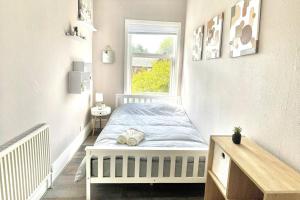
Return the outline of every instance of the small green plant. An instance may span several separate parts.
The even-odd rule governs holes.
[[[234,133],[241,133],[242,132],[242,128],[240,127],[234,127],[234,131],[233,129]]]
[[[241,127],[234,127],[234,134],[232,136],[232,140],[234,144],[240,144],[241,142],[242,137],[241,133],[242,129]]]

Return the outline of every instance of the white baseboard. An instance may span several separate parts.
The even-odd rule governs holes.
[[[32,193],[28,199],[33,200],[41,199],[51,185],[51,174],[49,174],[39,185],[36,190]]]
[[[62,171],[72,158],[77,151],[81,145],[85,140],[88,136],[91,131],[91,123],[90,121],[87,125],[80,133],[72,142],[64,151],[52,164],[52,177],[53,177],[52,181],[54,181]]]

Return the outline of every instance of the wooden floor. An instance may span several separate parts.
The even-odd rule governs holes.
[[[152,186],[148,184],[116,184],[118,185],[110,184],[97,184],[92,186],[92,199],[109,200],[203,200],[204,184],[155,184]],[[63,171],[53,183],[53,188],[48,190],[43,199],[48,200],[52,200],[56,199],[60,200],[75,199],[73,200],[85,199],[86,188],[85,179],[84,179],[77,183],[74,183],[74,177],[78,167],[85,154],[84,148],[89,145],[93,145],[94,141],[96,140],[97,136],[89,136],[85,142],[81,146],[70,162]]]

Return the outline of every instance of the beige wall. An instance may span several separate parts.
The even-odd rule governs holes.
[[[104,102],[114,107],[115,97],[115,93],[123,93],[124,85],[124,43],[125,19],[152,20],[181,22],[184,29],[184,27],[186,12],[186,0],[96,0],[94,3],[94,21],[95,27],[99,30],[94,34],[93,41],[93,53],[94,75],[94,91],[103,92],[104,94]],[[110,65],[102,64],[101,59],[101,52],[105,47],[106,45],[110,45],[115,52],[115,63]]]
[[[92,55],[91,38],[86,41],[79,41],[69,38],[64,35],[64,31],[68,26],[70,22],[75,20],[77,16],[77,0],[45,0],[41,1],[33,0],[11,0],[9,1],[0,1],[0,104],[0,145],[28,129],[42,122],[46,122],[50,125],[52,154],[52,160],[55,160],[80,132],[80,126],[86,124],[89,119],[88,111],[89,103],[89,95],[74,95],[68,94],[67,89],[68,73],[71,69],[71,62],[75,59],[91,60]]]
[[[224,1],[216,0],[189,0],[187,7],[186,34],[183,86],[183,95],[184,105],[191,119],[207,139],[210,133],[231,133],[234,126],[241,126],[245,134],[300,171],[300,109],[299,105],[300,99],[300,40],[299,36],[300,30],[299,22],[300,14],[300,5],[298,0],[279,1],[263,0],[261,20],[259,54],[233,59],[229,57],[229,43],[230,9],[237,0],[228,0]],[[221,59],[209,60],[204,60],[200,62],[191,62],[192,32],[198,26],[205,23],[212,17],[225,10],[225,18],[222,51],[223,55]]]

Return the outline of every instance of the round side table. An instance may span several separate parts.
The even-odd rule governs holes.
[[[95,129],[95,122],[98,117],[100,120],[100,129],[101,127],[101,118],[107,116],[111,114],[111,107],[107,106],[103,107],[99,107],[95,106],[97,107],[92,107],[91,109],[91,113],[93,120],[93,131],[92,135],[94,135]]]

